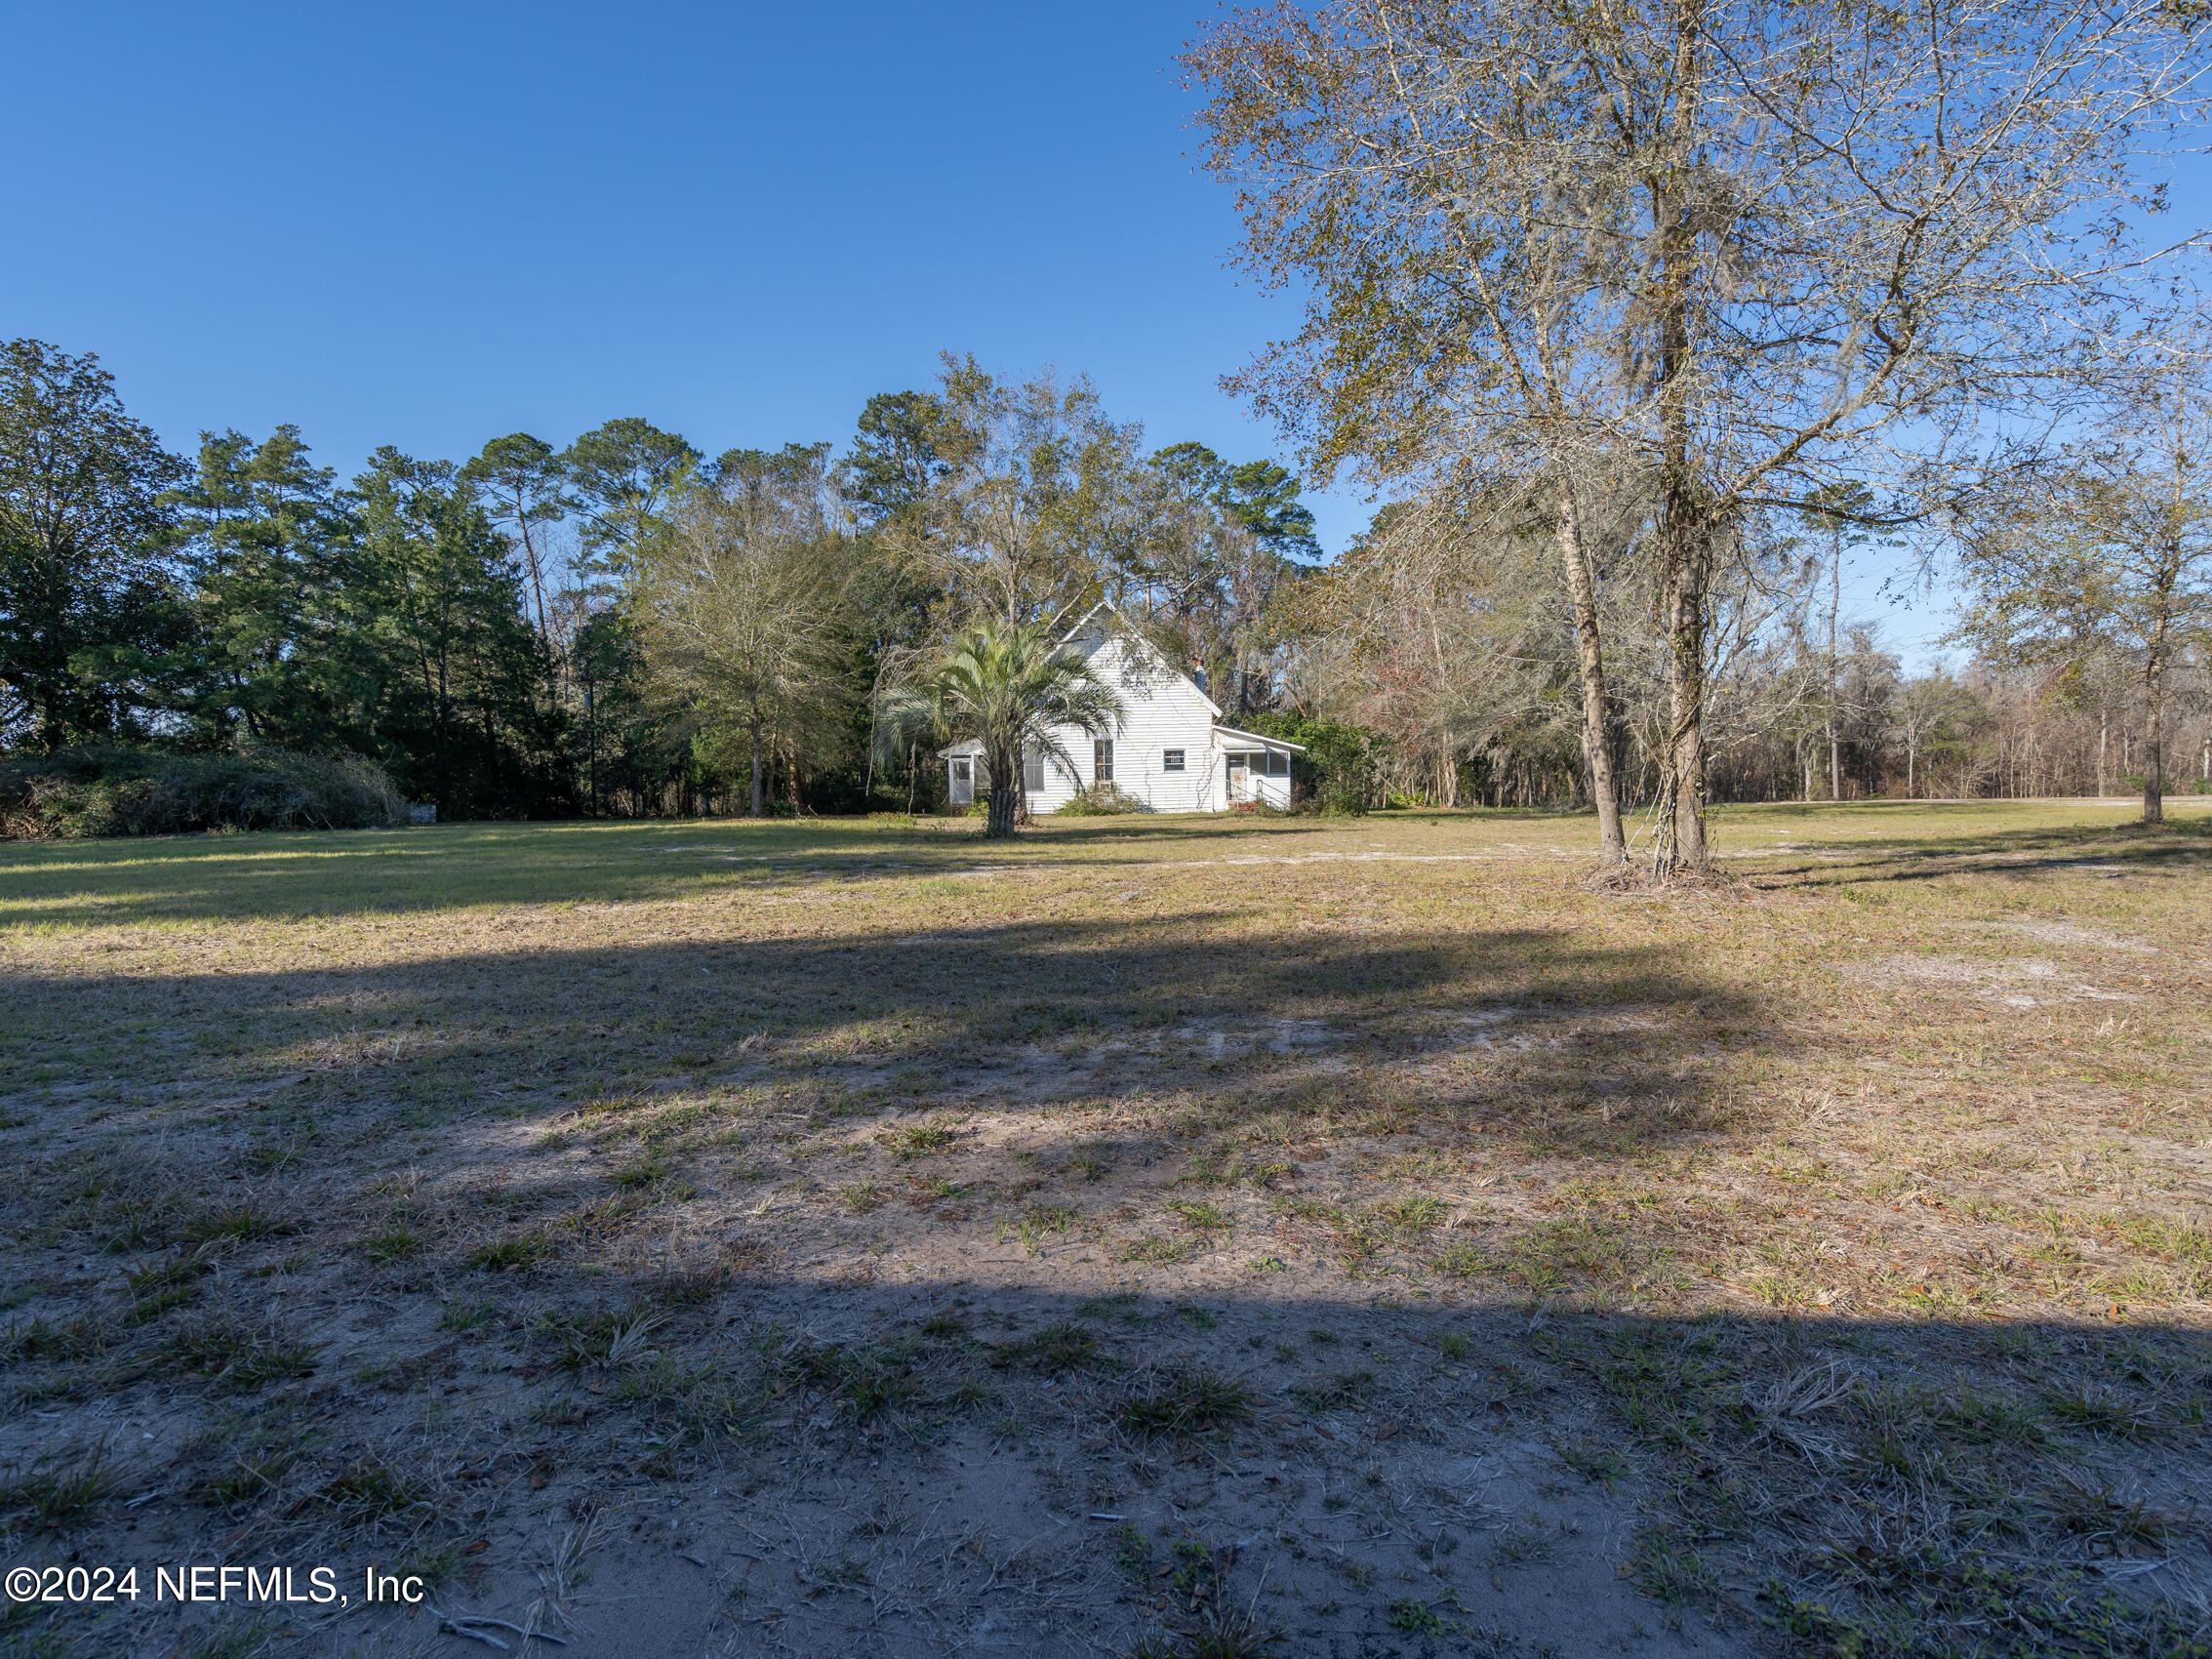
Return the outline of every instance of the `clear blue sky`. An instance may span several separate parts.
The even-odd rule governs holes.
[[[612,416],[642,415],[707,449],[847,437],[866,395],[928,384],[941,349],[972,350],[995,372],[1090,371],[1117,419],[1141,419],[1154,444],[1197,437],[1236,460],[1280,447],[1216,385],[1290,316],[1224,267],[1237,228],[1227,190],[1196,175],[1174,54],[1208,9],[1206,0],[1117,0],[1110,5],[866,3],[840,5],[60,5],[12,9],[0,191],[15,247],[0,267],[0,330],[101,352],[132,409],[180,448],[201,428],[298,423],[323,461],[350,472],[376,444],[463,460],[491,435],[526,428],[557,443]],[[1365,503],[1352,494],[1316,504],[1332,551],[1366,520]]]
[[[376,444],[463,460],[490,436],[524,428],[558,443],[612,416],[642,415],[707,449],[847,437],[866,395],[928,384],[941,348],[971,350],[996,372],[1089,371],[1117,418],[1142,420],[1156,445],[1196,437],[1232,459],[1281,452],[1273,434],[1220,392],[1217,383],[1295,316],[1226,268],[1237,229],[1227,190],[1193,173],[1189,106],[1172,57],[1209,10],[1206,0],[1116,0],[1111,4],[540,4],[16,6],[10,16],[8,96],[0,101],[0,205],[13,244],[0,268],[0,331],[101,353],[131,408],[181,449],[201,429],[299,424],[322,460],[349,474]],[[1331,553],[1365,523],[1370,506],[1350,489],[1313,500]],[[1920,658],[1943,614],[1887,615],[1891,637]],[[1846,607],[1884,613],[1870,570]]]

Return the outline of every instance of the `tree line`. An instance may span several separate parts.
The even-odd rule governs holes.
[[[1588,807],[1593,798],[1575,600],[1556,564],[1559,523],[1540,485],[1508,478],[1477,495],[1433,491],[1387,505],[1340,558],[1322,565],[1295,476],[1271,461],[1227,464],[1195,442],[1152,450],[1080,380],[1002,381],[951,357],[934,387],[869,398],[848,442],[705,454],[642,419],[616,419],[562,447],[511,433],[459,465],[381,449],[348,484],[315,463],[300,431],[204,433],[194,458],[171,456],[127,411],[99,362],[25,340],[7,345],[0,421],[0,729],[19,751],[92,743],[362,757],[453,818],[931,808],[943,793],[934,752],[954,703],[980,710],[979,661],[1053,677],[1035,636],[1102,597],[1208,684],[1237,720],[1307,744],[1303,792],[1340,810],[1392,804]],[[1906,676],[1872,626],[1842,613],[1843,569],[1881,540],[1859,483],[1739,523],[1705,588],[1706,794],[1715,800],[2152,791],[2212,780],[2203,431],[2198,383],[2168,373],[2152,387],[2162,425],[2129,403],[2057,467],[2028,468],[1956,520],[1969,668]],[[1606,650],[1605,768],[1619,812],[1667,810],[1674,680],[1650,503],[1624,488],[1588,493],[1576,537],[1604,582],[1596,613]],[[1093,688],[1053,682],[1036,707],[1111,718]],[[1008,744],[1050,743],[1032,708]]]
[[[349,482],[316,462],[301,430],[203,432],[196,456],[177,457],[133,417],[97,357],[18,339],[0,356],[0,741],[20,751],[98,744],[358,755],[379,764],[407,795],[458,818],[926,807],[942,792],[932,731],[888,716],[969,630],[1039,629],[1106,598],[1236,709],[1259,710],[1275,698],[1267,635],[1274,593],[1317,559],[1311,517],[1289,471],[1267,460],[1230,464],[1196,442],[1147,449],[1141,425],[1111,420],[1087,380],[1003,380],[949,355],[935,386],[870,397],[843,450],[822,442],[707,454],[641,418],[615,419],[560,447],[526,432],[495,438],[463,464],[379,449]]]

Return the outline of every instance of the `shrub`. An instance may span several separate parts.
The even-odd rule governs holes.
[[[1325,813],[1362,814],[1377,804],[1378,762],[1387,740],[1360,726],[1277,713],[1260,713],[1242,717],[1248,729],[1304,746],[1307,752],[1293,756],[1293,784],[1295,793]]]
[[[1087,788],[1079,788],[1072,798],[1058,809],[1054,815],[1077,817],[1122,815],[1146,811],[1144,804],[1109,781]]]
[[[407,802],[380,768],[356,756],[318,757],[279,750],[204,754],[91,746],[0,759],[0,835],[20,840],[181,833],[206,830],[373,828],[406,824]]]

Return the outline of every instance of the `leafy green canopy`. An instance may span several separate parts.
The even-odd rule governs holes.
[[[165,700],[165,660],[180,642],[184,626],[178,571],[164,550],[164,491],[182,469],[149,429],[125,414],[111,378],[93,354],[74,356],[38,340],[22,339],[0,344],[0,735],[51,749],[83,737],[146,737]]]

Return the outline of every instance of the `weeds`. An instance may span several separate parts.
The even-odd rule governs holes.
[[[315,1503],[329,1519],[345,1531],[358,1535],[374,1534],[406,1519],[420,1526],[435,1517],[430,1484],[383,1456],[370,1455],[351,1462],[313,1494]]]
[[[1413,1195],[1377,1205],[1377,1215],[1389,1227],[1403,1234],[1424,1234],[1441,1225],[1449,1210],[1442,1199],[1428,1195]]]
[[[95,1357],[107,1352],[113,1340],[108,1324],[96,1315],[88,1315],[63,1322],[40,1316],[14,1325],[0,1336],[0,1363],[12,1364],[24,1361],[73,1361]]]
[[[200,1501],[213,1507],[226,1509],[255,1500],[273,1487],[291,1469],[297,1461],[297,1455],[242,1455],[229,1466],[201,1484],[195,1494]]]
[[[257,1659],[267,1650],[280,1633],[280,1626],[257,1616],[239,1624],[225,1624],[188,1633],[177,1650],[177,1659]]]
[[[557,1347],[555,1364],[573,1371],[618,1368],[634,1362],[648,1353],[648,1339],[663,1322],[663,1316],[649,1308],[638,1306],[619,1311],[602,1310],[575,1315],[553,1315],[540,1319],[538,1334]]]
[[[249,1200],[233,1205],[202,1211],[188,1219],[179,1231],[179,1236],[187,1243],[210,1244],[256,1242],[296,1233],[298,1223]]]
[[[364,1239],[361,1245],[362,1255],[373,1264],[385,1265],[414,1261],[422,1253],[422,1243],[419,1236],[402,1224],[394,1222]]]
[[[1719,1577],[1711,1564],[1695,1553],[1679,1546],[1669,1534],[1655,1530],[1640,1537],[1631,1565],[1631,1577],[1637,1588],[1669,1607],[1707,1605],[1718,1595]]]
[[[1198,1365],[1152,1371],[1134,1383],[1116,1409],[1115,1416],[1123,1428],[1142,1436],[1187,1436],[1223,1431],[1249,1420],[1254,1410],[1252,1396],[1243,1381]]]
[[[1510,1524],[1502,1529],[1493,1541],[1489,1558],[1494,1565],[1511,1565],[1548,1560],[1553,1554],[1552,1539],[1539,1517],[1534,1517]]]
[[[1125,1263],[1156,1265],[1176,1265],[1188,1260],[1199,1247],[1191,1240],[1146,1235],[1125,1241],[1116,1247],[1116,1259]]]
[[[898,1160],[904,1162],[937,1154],[948,1150],[958,1138],[954,1130],[934,1124],[913,1124],[899,1129],[880,1131],[874,1137],[875,1142]]]
[[[2066,1533],[2081,1541],[2092,1556],[2126,1556],[2141,1552],[2163,1554],[2166,1541],[2182,1531],[2182,1517],[2154,1507],[2140,1490],[2116,1488],[2110,1484],[2092,1484],[2063,1474],[2042,1496],[2043,1511]]]
[[[163,1347],[163,1356],[183,1370],[242,1391],[252,1391],[274,1382],[311,1375],[322,1345],[302,1341],[277,1324],[256,1325],[236,1315],[226,1315],[205,1319],[177,1331]]]
[[[943,1411],[981,1402],[985,1392],[963,1382],[939,1342],[918,1334],[883,1342],[860,1344],[815,1343],[767,1332],[755,1339],[770,1390],[779,1396],[802,1391],[838,1409],[861,1427],[891,1421],[909,1427],[913,1414]]]
[[[2044,1396],[2044,1404],[2051,1414],[2067,1424],[2099,1435],[2136,1441],[2150,1437],[2159,1425],[2156,1409],[2135,1402],[2109,1385],[2083,1381],[2067,1388],[2049,1390]]]
[[[122,1476],[109,1461],[106,1443],[102,1441],[77,1453],[40,1458],[27,1469],[15,1469],[0,1477],[0,1513],[37,1531],[59,1531],[84,1522],[121,1490]]]
[[[1022,1215],[1012,1223],[1001,1227],[998,1236],[1002,1242],[1010,1237],[1019,1239],[1026,1253],[1034,1256],[1042,1255],[1045,1241],[1053,1237],[1066,1238],[1071,1233],[1077,1212],[1072,1204],[1033,1204],[1026,1207]]]
[[[1111,1370],[1116,1362],[1092,1330],[1071,1320],[1043,1327],[1019,1343],[1000,1346],[992,1351],[991,1363],[996,1366],[1019,1365],[1055,1377],[1076,1372]]]
[[[1310,1410],[1320,1413],[1361,1408],[1369,1400],[1377,1379],[1372,1371],[1361,1369],[1311,1379],[1292,1387],[1291,1394]]]
[[[485,1328],[497,1317],[497,1304],[487,1299],[469,1302],[457,1301],[446,1304],[437,1322],[437,1329],[462,1333],[471,1332]]]
[[[1234,1223],[1227,1212],[1210,1203],[1186,1201],[1172,1201],[1165,1207],[1178,1218],[1186,1231],[1209,1237],[1229,1231]]]
[[[1411,1597],[1392,1599],[1387,1606],[1385,1621],[1388,1628],[1405,1634],[1440,1639],[1450,1634],[1451,1626],[1428,1601]]]
[[[494,1239],[478,1247],[467,1259],[467,1267],[487,1273],[504,1273],[525,1271],[539,1264],[550,1254],[550,1244],[542,1234],[522,1234]]]
[[[1557,1442],[1554,1448],[1564,1466],[1589,1483],[1610,1488],[1629,1475],[1630,1467],[1626,1459],[1609,1447],[1592,1439],[1578,1437]]]
[[[2040,1416],[2030,1405],[1962,1387],[1948,1400],[1938,1419],[1942,1427],[1969,1444],[2033,1448],[2046,1443],[2048,1436]]]
[[[1437,1273],[1451,1278],[1473,1278],[1482,1276],[1494,1271],[1497,1265],[1486,1251],[1471,1240],[1460,1240],[1435,1253],[1430,1259],[1430,1267]]]

